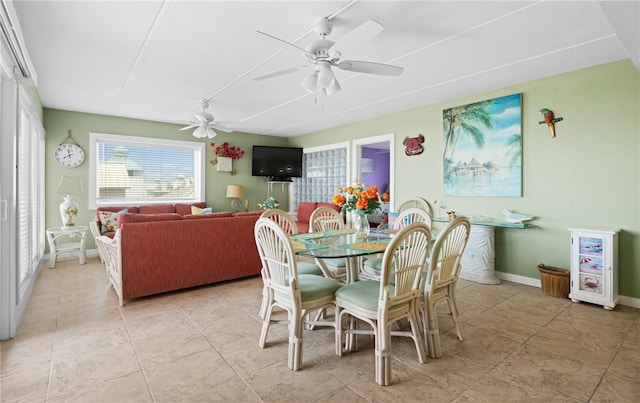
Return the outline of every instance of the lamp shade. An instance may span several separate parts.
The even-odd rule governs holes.
[[[226,197],[229,198],[240,198],[244,197],[244,188],[240,185],[229,185],[227,186]]]
[[[61,180],[57,188],[56,193],[66,195],[80,195],[84,194],[82,183],[79,177],[73,176],[62,176]]]

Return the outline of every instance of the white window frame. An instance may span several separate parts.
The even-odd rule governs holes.
[[[206,149],[205,144],[201,142],[183,141],[157,138],[97,133],[91,132],[90,138],[89,161],[90,165],[89,180],[89,209],[95,209],[99,206],[122,206],[155,203],[193,203],[205,201],[205,156]],[[142,146],[194,150],[194,175],[195,185],[193,198],[173,200],[166,198],[140,197],[136,198],[130,197],[117,198],[113,197],[103,200],[98,200],[98,182],[97,177],[99,160],[98,155],[98,144],[103,142],[114,143],[125,146]]]

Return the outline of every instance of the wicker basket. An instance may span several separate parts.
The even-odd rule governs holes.
[[[568,270],[545,265],[543,264],[539,264],[538,269],[540,276],[541,285],[543,294],[561,298],[568,298],[570,287],[570,271]]]

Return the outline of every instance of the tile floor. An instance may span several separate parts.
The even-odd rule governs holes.
[[[375,385],[371,340],[362,340],[359,352],[339,357],[334,355],[334,337],[330,328],[305,332],[303,370],[294,373],[287,368],[287,325],[273,325],[266,349],[257,348],[260,324],[257,314],[261,296],[261,279],[257,277],[136,300],[120,308],[107,282],[101,265],[95,256],[82,267],[74,260],[59,262],[55,269],[42,268],[16,338],[1,343],[0,402],[110,402],[219,401],[248,402],[266,401],[351,402],[359,401],[508,402],[540,401],[551,402],[640,402],[640,310],[621,306],[609,312],[600,307],[542,295],[540,289],[507,282],[495,287],[462,281],[458,288],[458,299],[464,323],[465,342],[459,342],[446,319],[441,320],[443,356],[419,365],[412,342],[404,338],[393,339],[392,386],[382,387]]]

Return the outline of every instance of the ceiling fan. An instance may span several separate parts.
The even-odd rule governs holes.
[[[372,20],[367,21],[346,34],[336,42],[326,39],[326,36],[332,32],[333,24],[329,18],[323,17],[315,22],[314,31],[321,36],[321,39],[313,41],[303,49],[296,45],[261,31],[256,31],[260,34],[286,45],[285,49],[294,50],[303,54],[308,60],[308,64],[285,69],[254,78],[256,80],[263,80],[291,73],[313,67],[313,71],[302,81],[301,86],[310,93],[321,90],[328,95],[338,92],[341,88],[331,68],[336,67],[343,70],[369,74],[393,76],[399,75],[405,70],[401,67],[374,62],[354,60],[342,60],[339,49],[349,49],[376,36],[384,29],[380,24]]]
[[[193,132],[193,136],[197,138],[203,138],[207,137],[212,138],[218,134],[213,129],[229,133],[233,131],[232,129],[226,127],[219,122],[214,121],[214,118],[212,114],[205,112],[209,104],[205,99],[201,103],[202,112],[198,112],[194,114],[194,119],[189,126],[178,129],[182,131],[197,127],[197,129]]]

